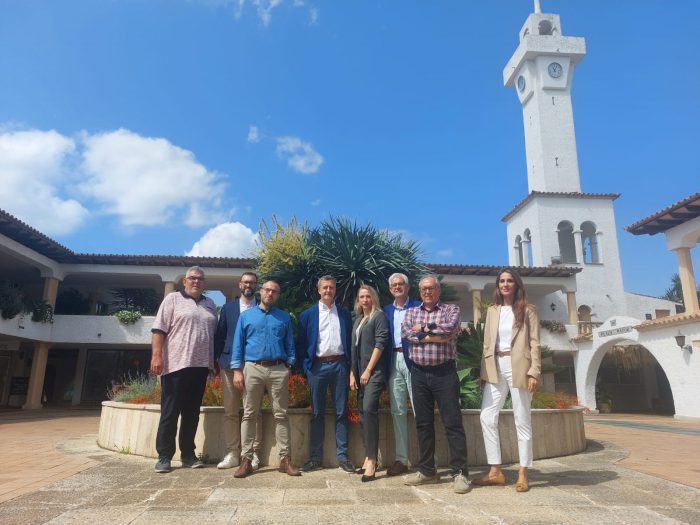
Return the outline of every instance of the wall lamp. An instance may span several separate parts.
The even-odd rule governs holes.
[[[692,353],[692,345],[688,344],[687,346],[685,343],[686,337],[679,331],[675,338],[677,344],[682,350],[686,350],[690,353]]]

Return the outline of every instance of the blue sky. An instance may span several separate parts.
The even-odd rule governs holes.
[[[367,1],[345,2],[312,0],[1,0],[0,17],[0,206],[77,252],[248,256],[261,219],[296,217],[313,225],[334,213],[402,233],[420,242],[428,263],[506,264],[508,242],[501,217],[527,194],[521,109],[514,91],[502,86],[502,70],[518,44],[518,32],[532,8],[532,1]],[[633,237],[621,228],[698,190],[700,129],[699,2],[650,0],[542,1],[542,11],[560,13],[564,35],[586,37],[587,52],[574,77],[573,99],[582,190],[595,193],[620,192],[615,208],[626,290],[661,295],[676,269],[675,255],[666,251],[663,236]]]

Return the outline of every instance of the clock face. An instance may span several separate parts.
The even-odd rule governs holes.
[[[548,67],[548,71],[549,75],[553,78],[557,78],[561,77],[563,71],[563,67],[559,63],[555,62],[551,62]]]
[[[520,75],[517,80],[517,86],[519,91],[524,91],[526,83],[525,82],[525,78],[521,75]]]

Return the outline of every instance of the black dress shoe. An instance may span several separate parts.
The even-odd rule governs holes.
[[[365,473],[365,469],[363,468],[358,468],[354,470],[355,474],[361,475]]]
[[[344,461],[339,462],[339,468],[345,472],[348,473],[353,473],[355,472],[355,468],[353,464],[348,460]]]
[[[300,467],[300,471],[303,472],[309,472],[322,469],[322,465],[321,462],[313,460],[310,459]]]
[[[376,478],[376,471],[374,474],[368,475],[363,474],[361,477],[361,481],[363,482],[367,482],[374,481]]]

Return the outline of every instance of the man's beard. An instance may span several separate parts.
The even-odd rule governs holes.
[[[242,295],[247,298],[253,297],[255,293],[253,289],[250,288],[246,288],[242,291]]]

